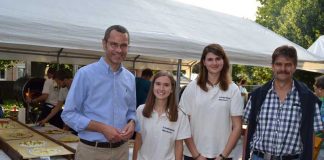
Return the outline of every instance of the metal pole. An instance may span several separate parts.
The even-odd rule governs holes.
[[[57,70],[61,69],[59,68],[60,60],[59,62],[60,55],[62,52],[64,48],[62,48],[58,51],[57,58]]]
[[[176,100],[178,104],[179,100],[179,95],[180,91],[181,87],[180,89],[181,75],[181,69],[182,59],[178,59],[177,73],[176,86]]]
[[[78,70],[79,66],[78,64],[74,64],[73,67],[73,78],[75,74]]]
[[[134,74],[136,77],[136,73],[135,66],[137,59],[141,56],[139,55],[138,55],[134,58],[133,63],[133,68]]]

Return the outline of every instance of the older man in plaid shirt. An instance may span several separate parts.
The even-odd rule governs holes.
[[[248,128],[246,134],[246,139],[244,149],[245,160],[251,159],[256,160],[312,160],[313,137],[314,131],[318,131],[324,129],[320,116],[319,106],[320,102],[318,98],[307,88],[305,84],[293,79],[293,74],[296,70],[297,62],[297,54],[296,49],[291,46],[284,45],[276,49],[272,56],[272,70],[275,78],[253,92],[247,104],[243,118],[248,124]]]

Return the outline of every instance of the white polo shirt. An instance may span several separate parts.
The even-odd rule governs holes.
[[[44,101],[47,103],[49,103],[53,105],[56,105],[58,100],[59,88],[55,81],[52,79],[46,79],[44,83],[42,93],[44,93],[48,94],[48,98]]]
[[[175,141],[184,139],[192,137],[191,136],[189,121],[188,117],[179,108],[178,114],[178,118],[177,122],[170,122],[165,113],[158,117],[158,113],[153,110],[152,117],[148,118],[144,117],[142,113],[145,104],[138,106],[137,113],[137,117],[141,127],[140,133],[142,138],[142,145],[139,151],[138,156],[138,160],[175,160]]]
[[[189,83],[181,97],[180,103],[180,107],[184,108],[184,109],[190,117],[190,123],[192,135],[196,146],[199,152],[202,155],[209,158],[213,158],[220,154],[224,149],[226,145],[232,129],[232,125],[231,116],[241,116],[243,111],[243,103],[240,91],[237,85],[233,83],[230,84],[227,91],[222,91],[218,85],[212,86],[208,86],[208,92],[203,91],[197,84],[197,80],[193,80],[193,81]],[[185,145],[184,150],[184,155],[192,157],[187,147]]]
[[[58,101],[60,101],[64,102],[66,99],[68,92],[68,88],[66,87],[62,88],[60,88],[59,93]]]

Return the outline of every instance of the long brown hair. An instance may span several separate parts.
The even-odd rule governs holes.
[[[165,76],[169,78],[171,82],[172,91],[168,97],[167,101],[167,105],[166,108],[165,108],[168,119],[172,122],[176,122],[178,118],[178,110],[176,102],[175,91],[176,83],[171,73],[170,73],[166,71],[161,71],[154,75],[151,85],[146,101],[143,111],[143,116],[147,118],[150,118],[153,111],[153,109],[155,102],[155,96],[153,90],[156,79],[160,77]]]
[[[204,67],[204,62],[208,53],[212,53],[222,58],[224,63],[223,67],[220,73],[219,80],[219,85],[221,90],[226,91],[228,88],[231,81],[231,79],[229,73],[229,61],[227,56],[222,46],[218,44],[210,44],[204,48],[202,54],[200,61],[200,70],[197,81],[197,85],[203,90],[207,92],[208,92],[207,84],[208,82],[208,71],[206,67],[205,65]]]

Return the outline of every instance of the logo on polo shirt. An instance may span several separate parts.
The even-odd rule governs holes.
[[[174,131],[175,130],[164,126],[163,125],[162,131],[165,132],[172,134]]]
[[[228,97],[223,97],[221,96],[217,99],[220,101],[228,101],[232,98]]]

